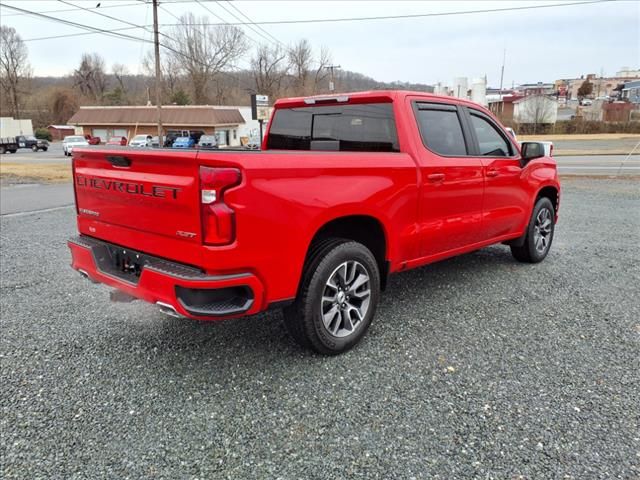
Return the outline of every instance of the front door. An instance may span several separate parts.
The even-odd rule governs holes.
[[[457,105],[431,102],[415,102],[414,109],[422,141],[418,147],[422,182],[422,190],[420,208],[420,232],[422,257],[434,257],[455,254],[457,250],[478,243],[482,237],[481,231],[484,183],[482,161],[476,156],[471,156],[471,139],[463,122],[463,113]]]
[[[467,109],[470,128],[474,139],[474,148],[483,167],[485,179],[483,223],[483,240],[497,239],[501,237],[521,231],[524,227],[530,200],[522,183],[522,169],[519,155],[509,136],[496,122],[483,112],[472,108]]]

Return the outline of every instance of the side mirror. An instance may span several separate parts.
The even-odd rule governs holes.
[[[545,157],[545,147],[544,143],[540,142],[523,142],[521,145],[522,162],[524,166],[530,161],[536,158]]]

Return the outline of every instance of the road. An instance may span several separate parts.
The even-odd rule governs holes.
[[[109,303],[109,288],[88,282],[70,268],[66,239],[76,231],[71,208],[0,219],[0,363],[0,475],[3,479],[68,478],[332,479],[523,478],[583,479],[640,477],[640,310],[637,294],[640,277],[640,221],[638,184],[630,180],[566,179],[557,234],[547,260],[534,266],[515,263],[506,246],[498,246],[391,277],[368,336],[353,350],[339,357],[318,357],[299,348],[286,334],[279,311],[222,323],[202,323],[165,317],[152,306],[141,302]]]
[[[603,155],[581,156],[558,156],[554,157],[558,165],[558,169],[561,174],[607,176],[620,174],[621,175],[640,175],[640,154],[628,156],[622,155]]]

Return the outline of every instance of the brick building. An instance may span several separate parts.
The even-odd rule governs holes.
[[[136,135],[145,134],[153,136],[157,135],[157,110],[155,106],[82,106],[72,117],[68,123],[82,128],[84,133],[99,137],[104,140],[114,136],[123,136],[129,139]],[[222,108],[210,106],[178,106],[172,105],[162,107],[162,121],[165,134],[171,130],[192,130],[203,131],[207,134],[216,134],[220,145],[240,146],[238,127],[246,122],[237,108]]]

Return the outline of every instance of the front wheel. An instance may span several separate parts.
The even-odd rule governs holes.
[[[38,150],[38,149],[37,145],[33,145],[31,148],[33,152],[37,152]]]
[[[548,198],[544,197],[539,199],[536,203],[528,226],[523,244],[520,246],[511,245],[511,250],[512,254],[516,260],[529,263],[537,263],[542,261],[547,255],[551,246],[555,229],[555,210],[551,201]]]
[[[377,262],[370,250],[358,242],[341,239],[327,239],[314,246],[306,264],[299,293],[293,305],[285,309],[284,314],[286,327],[295,340],[304,347],[310,348],[321,354],[334,355],[347,351],[360,341],[371,324],[380,296],[380,275]]]

